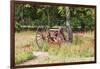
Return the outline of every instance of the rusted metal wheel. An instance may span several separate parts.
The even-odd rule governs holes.
[[[47,35],[46,36],[47,32],[46,34],[46,28],[44,27],[39,26],[37,29],[36,34],[36,43],[39,49],[42,49],[43,47],[43,45],[44,47],[47,42],[47,37],[46,39]]]

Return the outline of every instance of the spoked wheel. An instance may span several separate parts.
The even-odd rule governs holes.
[[[46,40],[47,34],[46,36],[47,32],[46,34],[46,28],[40,27],[38,27],[36,33],[36,43],[39,49],[42,50],[42,49],[45,45],[47,42],[47,38]]]

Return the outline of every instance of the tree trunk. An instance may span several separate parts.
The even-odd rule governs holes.
[[[73,34],[70,24],[70,11],[69,7],[66,7],[66,24],[65,22],[68,34],[68,42],[72,42],[73,40]]]

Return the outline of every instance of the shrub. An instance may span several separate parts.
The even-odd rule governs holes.
[[[21,24],[17,22],[15,22],[15,30],[16,32],[20,32],[21,30]]]
[[[75,44],[75,45],[83,43],[83,39],[82,41],[83,38],[82,38],[77,35],[75,35],[73,40],[73,44]]]

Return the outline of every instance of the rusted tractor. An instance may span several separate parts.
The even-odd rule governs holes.
[[[67,42],[68,38],[68,35],[66,30],[68,30],[64,27],[52,28],[48,28],[40,26],[40,27],[37,28],[36,35],[36,43],[39,48],[42,48],[44,45],[49,44],[47,45],[54,44],[55,46],[55,44],[59,46],[64,43]]]

